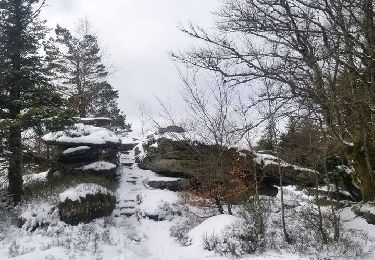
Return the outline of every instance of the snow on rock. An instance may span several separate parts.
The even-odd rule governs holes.
[[[69,148],[64,151],[63,152],[64,155],[66,155],[74,153],[78,151],[86,150],[91,149],[89,146],[79,146],[77,147]]]
[[[117,144],[121,144],[121,140],[116,134],[109,130],[104,128],[90,125],[85,125],[81,123],[77,123],[72,128],[62,131],[55,132],[49,133],[43,136],[43,140],[47,143],[52,144],[89,144],[96,145]]]
[[[103,161],[98,161],[84,166],[76,169],[79,169],[77,170],[90,171],[103,171],[112,170],[118,167],[114,164],[109,162]]]
[[[255,153],[253,154],[257,157],[255,157],[255,161],[259,164],[270,165],[270,164],[275,165],[277,165],[279,160],[278,157],[269,154]],[[317,172],[313,170],[308,168],[304,168],[299,166],[288,163],[282,160],[280,160],[280,165],[283,167],[291,167],[295,170],[306,172],[316,173]]]
[[[109,190],[99,185],[91,183],[85,183],[77,186],[73,188],[67,190],[62,193],[59,194],[59,198],[60,202],[64,202],[67,200],[75,201],[79,201],[84,198],[88,195],[94,195],[100,193],[113,195],[113,193]]]
[[[216,235],[218,236],[222,234],[229,227],[242,220],[238,217],[231,215],[221,214],[223,215],[219,215],[211,217],[207,219],[197,226],[191,230],[189,231],[188,235],[192,240],[192,244],[202,243],[203,237],[212,235]]]

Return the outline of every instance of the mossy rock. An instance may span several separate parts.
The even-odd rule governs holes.
[[[80,223],[88,223],[97,218],[108,216],[110,216],[115,207],[116,203],[116,198],[112,192],[101,186],[93,184],[81,184],[74,188],[66,191],[60,194],[60,201],[58,205],[60,219],[66,223],[72,225],[77,225]]]
[[[164,179],[156,180],[151,180],[147,182],[148,185],[153,188],[158,189],[166,189],[172,191],[182,191],[188,188],[190,184],[190,182],[188,179],[180,178],[179,179],[175,179],[167,180],[169,179],[163,180]]]

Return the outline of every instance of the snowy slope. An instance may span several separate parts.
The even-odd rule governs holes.
[[[11,216],[5,217],[0,227],[0,259],[37,260],[50,259],[72,259],[137,260],[228,260],[233,258],[218,255],[213,252],[203,250],[202,236],[213,232],[219,233],[228,226],[236,222],[238,217],[225,215],[208,218],[189,232],[192,243],[188,246],[181,246],[170,234],[170,228],[180,220],[178,215],[170,215],[170,209],[176,209],[180,199],[179,194],[173,191],[150,189],[145,183],[150,179],[159,179],[158,175],[150,171],[140,169],[134,162],[134,150],[129,154],[121,154],[121,162],[124,166],[119,169],[121,177],[118,189],[116,193],[117,205],[111,217],[98,219],[89,224],[74,226],[67,225],[60,221],[52,206],[59,200],[58,196],[51,196],[42,203],[36,199],[32,202],[20,207],[20,212],[24,212],[26,217],[33,218],[37,221],[39,216],[42,221],[50,223],[48,227],[38,229],[33,232],[17,228],[11,224]],[[260,255],[246,256],[243,260],[305,259],[288,253],[267,251]],[[375,235],[375,228],[353,215],[350,210],[345,209],[343,213],[345,225],[361,229],[367,229]],[[294,189],[290,189],[285,191],[286,199],[301,199],[306,202],[309,198]],[[165,221],[156,221],[148,218],[147,216],[159,214],[165,217]],[[278,214],[275,209],[274,217],[278,218]],[[368,259],[374,259],[370,255]]]

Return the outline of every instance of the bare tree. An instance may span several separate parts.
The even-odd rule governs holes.
[[[218,34],[210,33],[199,27],[192,25],[188,28],[180,28],[183,32],[206,43],[208,47],[194,49],[188,52],[173,54],[174,58],[181,62],[221,74],[228,84],[239,85],[261,78],[265,78],[282,85],[287,94],[285,98],[304,106],[313,104],[314,110],[321,115],[330,135],[347,147],[347,154],[353,158],[357,172],[354,182],[361,189],[363,201],[375,200],[375,183],[373,174],[374,142],[374,133],[371,129],[374,116],[375,92],[373,91],[375,40],[374,8],[372,0],[283,0],[279,1],[267,0],[227,0],[218,16]]]

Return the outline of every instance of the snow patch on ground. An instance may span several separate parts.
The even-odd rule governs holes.
[[[140,193],[141,198],[142,202],[139,207],[141,212],[147,215],[158,215],[160,211],[160,207],[164,205],[165,203],[172,204],[177,203],[179,200],[177,193],[166,190],[144,190],[144,191]]]
[[[207,219],[197,226],[191,230],[188,234],[188,236],[192,239],[192,243],[195,244],[199,243],[201,246],[202,242],[202,241],[205,236],[217,235],[218,236],[222,234],[225,230],[225,229],[234,224],[242,220],[236,216],[223,214],[223,215],[214,216],[210,218]]]

